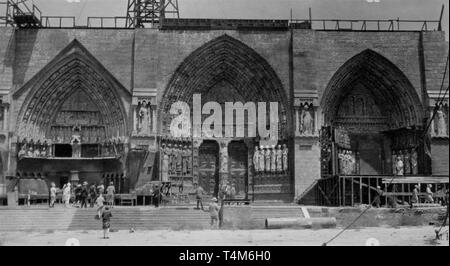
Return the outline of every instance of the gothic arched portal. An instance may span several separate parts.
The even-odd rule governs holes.
[[[203,104],[209,101],[215,101],[220,103],[229,102],[278,102],[281,138],[289,136],[290,120],[287,96],[280,79],[267,61],[254,50],[242,42],[227,35],[223,35],[203,45],[192,53],[179,65],[167,86],[160,105],[163,133],[168,133],[171,118],[168,114],[172,103],[182,101],[192,105],[193,94],[201,94]]]
[[[19,112],[16,129],[19,138],[36,139],[51,139],[56,126],[73,126],[77,125],[82,127],[86,124],[99,124],[98,135],[105,139],[116,137],[127,137],[127,115],[121,99],[121,94],[132,96],[76,39],[64,49],[46,66],[20,89],[14,95],[15,99],[20,97],[24,91],[29,91]],[[82,117],[64,117],[64,112],[86,111]],[[93,111],[88,115],[87,111]]]
[[[330,81],[322,97],[321,105],[323,112],[325,125],[331,127],[334,131],[334,140],[336,148],[333,152],[336,159],[331,161],[338,164],[334,167],[336,172],[326,174],[361,175],[416,175],[423,171],[425,162],[423,147],[423,108],[419,97],[415,89],[402,71],[385,57],[371,50],[365,50],[350,59],[338,69]],[[328,164],[327,160],[323,159],[323,166]],[[323,157],[331,160],[332,156],[327,155]]]

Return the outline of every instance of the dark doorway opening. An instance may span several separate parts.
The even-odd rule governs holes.
[[[82,144],[81,147],[81,157],[95,157],[99,156],[99,145],[97,144]]]
[[[219,187],[219,147],[217,141],[205,140],[202,144],[199,149],[199,184],[208,194],[218,195]]]
[[[55,157],[72,157],[72,146],[69,144],[55,144]]]

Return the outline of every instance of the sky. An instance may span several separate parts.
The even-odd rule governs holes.
[[[443,26],[447,33],[445,38],[448,40],[449,17],[448,0],[330,0],[179,0],[180,18],[223,18],[246,19],[290,19],[290,9],[292,9],[293,18],[304,19],[308,18],[308,8],[312,8],[312,17],[316,19],[391,19],[438,20],[442,4],[446,4],[443,21]],[[126,16],[127,0],[28,0],[34,2],[41,10],[43,15],[72,16],[77,17],[77,24],[86,24],[86,16]]]

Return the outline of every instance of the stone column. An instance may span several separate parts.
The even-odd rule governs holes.
[[[136,111],[137,107],[136,105],[132,105],[133,115],[133,128],[132,132],[134,133],[132,133],[133,135],[137,134],[137,115]]]
[[[228,160],[228,145],[230,141],[228,140],[220,140],[219,143],[220,150],[219,165],[220,166],[219,171],[219,176],[220,184],[223,184],[228,182],[229,173]]]
[[[151,109],[152,111],[152,133],[156,133],[157,131],[157,110],[156,105],[152,105]]]
[[[203,141],[202,139],[193,139],[193,144],[192,149],[193,147],[192,170],[191,168],[193,179],[193,183],[199,183],[199,149]]]
[[[300,126],[299,113],[299,109],[297,108],[295,108],[295,125],[294,123],[295,129],[295,135],[298,136],[300,135]]]
[[[254,152],[254,145],[255,147],[253,140],[245,140],[245,143],[247,147],[248,151],[248,160],[247,175],[248,185],[246,189],[246,199],[249,199],[251,194],[251,199],[253,199],[253,189],[254,179],[255,175],[253,158]]]

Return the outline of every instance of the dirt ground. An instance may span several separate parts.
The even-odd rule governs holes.
[[[0,245],[9,246],[38,246],[42,245],[55,246],[73,245],[70,241],[66,243],[68,239],[74,239],[82,246],[113,246],[117,245],[148,246],[156,245],[163,246],[185,245],[190,246],[232,246],[236,245],[249,246],[319,246],[337,234],[341,229],[299,230],[238,230],[234,231],[226,230],[180,231],[137,231],[133,233],[126,231],[112,232],[110,239],[102,239],[102,231],[86,231],[26,232],[0,232]],[[397,228],[387,227],[380,227],[348,230],[328,245],[331,246],[361,246],[370,245],[391,246],[429,246],[436,245],[449,246],[448,235],[444,233],[443,240],[434,241],[436,228],[432,226],[423,227],[401,227]],[[448,232],[448,226],[441,231]]]

